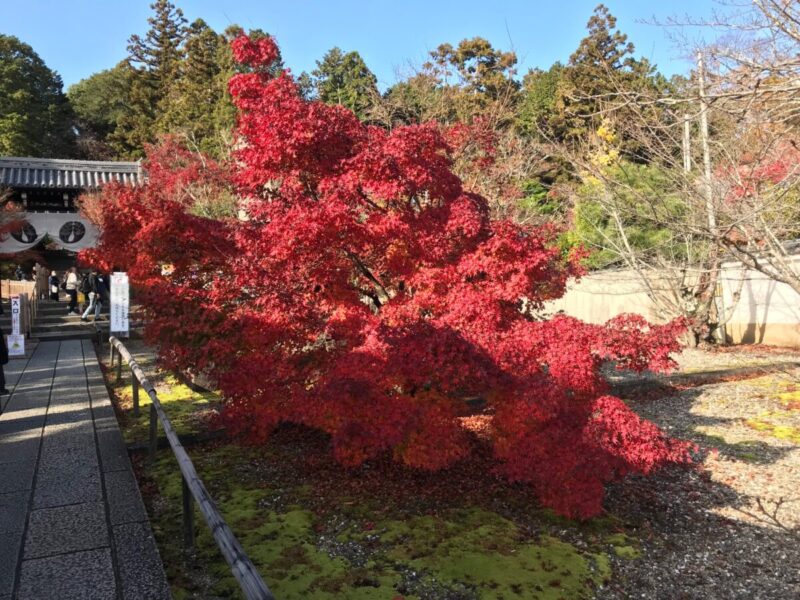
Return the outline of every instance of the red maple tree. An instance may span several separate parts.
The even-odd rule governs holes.
[[[564,316],[542,318],[543,303],[563,295],[567,279],[581,272],[579,255],[564,257],[554,243],[555,231],[490,219],[485,198],[464,191],[453,171],[447,133],[434,123],[388,130],[363,124],[346,108],[303,99],[290,73],[271,75],[277,49],[272,39],[240,37],[233,42],[235,57],[250,68],[230,80],[230,91],[239,110],[238,146],[233,165],[219,165],[167,141],[149,152],[147,185],[136,188],[108,185],[99,200],[103,208],[101,243],[83,258],[106,267],[114,264],[128,271],[149,317],[148,333],[168,366],[206,371],[215,378],[224,396],[229,424],[259,440],[282,422],[299,423],[328,432],[336,458],[344,465],[355,465],[387,452],[400,463],[420,469],[443,469],[466,456],[475,443],[461,424],[467,399],[482,398],[492,420],[489,435],[501,471],[511,479],[530,483],[543,503],[566,515],[583,518],[599,513],[605,484],[629,473],[648,473],[667,463],[689,462],[687,444],[669,438],[612,395],[600,369],[607,360],[634,370],[669,368],[680,324],[654,326],[635,316],[620,317],[601,327]],[[192,215],[193,190],[227,190],[233,185],[240,196],[245,217],[222,222]]]

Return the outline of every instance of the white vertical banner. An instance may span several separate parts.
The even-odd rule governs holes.
[[[20,334],[21,301],[19,295],[15,295],[10,297],[11,321],[12,333],[7,336],[7,346],[9,356],[25,356],[25,336]]]
[[[110,301],[110,333],[119,337],[129,337],[129,282],[127,273],[123,272],[114,272],[111,276]]]
[[[20,321],[21,303],[19,295],[15,295],[10,297],[11,319],[11,333],[14,335],[20,335]]]

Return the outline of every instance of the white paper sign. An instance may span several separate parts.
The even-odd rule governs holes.
[[[111,298],[110,311],[110,332],[118,337],[128,337],[129,333],[129,282],[127,274],[123,272],[114,272],[111,276],[111,285],[110,294]]]
[[[18,334],[11,334],[7,336],[7,347],[9,356],[25,356],[25,336]]]
[[[11,333],[14,335],[20,335],[20,316],[21,304],[19,296],[15,295],[10,297],[11,317],[11,324],[12,328]]]

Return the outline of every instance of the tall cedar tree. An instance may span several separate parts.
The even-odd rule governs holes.
[[[159,130],[182,136],[192,145],[206,153],[219,156],[229,140],[227,134],[233,129],[233,120],[218,121],[219,117],[226,113],[218,110],[218,104],[231,101],[226,96],[226,89],[220,83],[222,67],[220,54],[223,48],[229,51],[228,44],[223,36],[216,33],[203,20],[198,19],[189,26],[183,47],[184,59],[179,63],[178,76],[172,81],[164,106],[165,111],[159,120]]]
[[[62,81],[59,75],[47,67],[32,47],[15,37],[0,34],[0,155],[69,158],[75,155],[74,116],[68,101],[62,90]]]
[[[232,77],[230,88],[239,111],[237,152],[230,166],[220,165],[170,144],[153,150],[148,162],[149,183],[137,188],[107,185],[100,200],[103,217],[100,245],[83,257],[98,264],[114,263],[128,271],[148,312],[147,336],[158,343],[164,364],[182,369],[204,370],[215,378],[226,399],[225,415],[232,427],[262,440],[281,422],[300,423],[329,433],[335,457],[344,465],[357,465],[382,454],[410,467],[429,470],[445,468],[468,455],[480,443],[466,431],[461,417],[469,407],[466,399],[480,397],[487,403],[485,432],[502,472],[510,479],[529,483],[543,503],[570,516],[587,517],[599,513],[605,484],[631,473],[649,473],[667,463],[688,461],[687,445],[669,438],[612,395],[600,369],[606,361],[637,370],[668,367],[680,325],[653,326],[636,316],[622,316],[601,327],[563,316],[547,319],[539,315],[545,301],[563,295],[567,279],[580,271],[576,256],[565,259],[554,243],[554,231],[491,219],[485,198],[465,191],[453,172],[448,133],[433,123],[387,129],[364,125],[347,109],[301,98],[292,76],[270,72],[279,51],[272,39],[241,37],[233,41],[235,57],[252,70]],[[209,220],[192,213],[193,189],[226,191],[233,183],[242,197],[247,219]]]
[[[378,96],[377,79],[367,66],[358,52],[352,51],[344,54],[339,47],[334,47],[325,54],[321,61],[317,61],[317,67],[312,73],[312,85],[316,97],[327,104],[340,105],[352,111],[362,120],[366,118],[370,107]]]
[[[587,24],[588,35],[582,39],[577,49],[571,56],[567,67],[563,72],[560,83],[559,97],[556,103],[557,114],[550,120],[549,127],[565,142],[583,142],[601,125],[605,111],[615,111],[615,104],[624,104],[624,96],[637,89],[652,88],[666,83],[646,59],[636,59],[633,55],[635,48],[625,34],[616,29],[616,19],[603,4],[597,6]],[[627,148],[629,155],[636,155],[636,148]],[[615,118],[625,119],[624,115],[616,111]]]
[[[129,40],[128,48],[129,56],[127,60],[130,91],[128,101],[129,110],[120,121],[112,139],[122,154],[136,158],[143,155],[145,145],[155,142],[157,134],[165,131],[160,120],[167,111],[171,87],[180,74],[180,65],[184,55],[182,45],[187,34],[186,21],[181,10],[167,0],[158,0],[150,6],[156,14],[147,20],[151,27],[144,38],[134,34]]]

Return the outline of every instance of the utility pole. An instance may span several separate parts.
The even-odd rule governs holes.
[[[683,119],[683,137],[682,144],[683,164],[684,172],[688,174],[691,170],[691,151],[690,122],[690,118],[688,114],[684,114]]]
[[[711,173],[711,165],[708,130],[708,103],[705,91],[705,86],[704,63],[702,53],[698,52],[698,80],[700,104],[700,139],[703,153],[704,185],[704,192],[708,227],[712,236],[716,236],[716,218],[714,209]]]

